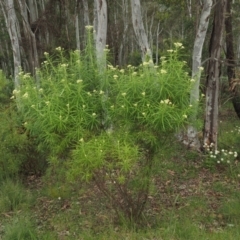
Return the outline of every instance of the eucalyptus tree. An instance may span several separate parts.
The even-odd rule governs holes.
[[[27,4],[24,0],[17,0],[19,7],[22,21],[24,37],[26,41],[25,48],[25,52],[28,57],[28,61],[27,61],[29,66],[28,68],[32,74],[35,74],[35,70],[39,67],[39,62],[38,51],[36,41],[35,33],[31,28],[31,23],[35,22],[37,20],[38,16],[37,4],[36,1],[28,1],[29,5],[28,7]]]
[[[209,50],[209,56],[210,58],[208,64],[206,83],[206,103],[204,125],[204,137],[203,141],[205,146],[209,146],[216,150],[217,148],[218,126],[218,112],[219,86],[219,82],[221,74],[221,66],[220,59],[222,47],[223,39],[224,26],[226,11],[226,4],[227,0],[220,0],[216,2],[214,13],[213,27],[210,41]]]
[[[94,12],[96,13],[94,17],[95,19],[95,29],[96,33],[95,37],[96,47],[96,52],[98,63],[100,66],[101,69],[103,67],[101,63],[105,64],[105,59],[104,49],[106,48],[107,28],[107,4],[106,0],[95,0],[95,10]]]
[[[142,56],[142,59],[143,63],[146,59],[148,59],[152,60],[152,51],[150,48],[146,32],[144,26],[142,18],[141,5],[140,0],[131,0],[132,19],[132,22],[135,34],[139,44]]]
[[[14,1],[12,0],[3,0],[5,1],[0,1],[0,4],[2,12],[4,16],[4,17],[11,43],[13,57],[14,67],[14,84],[16,89],[19,88],[20,83],[19,80],[19,75],[21,64],[20,43],[21,38],[20,34],[19,23],[16,15]]]
[[[203,3],[201,15],[197,32],[194,43],[194,45],[192,57],[192,81],[194,82],[191,89],[190,96],[190,104],[194,106],[196,110],[191,117],[192,122],[196,121],[197,113],[197,107],[199,100],[199,89],[200,85],[201,71],[202,53],[203,47],[205,40],[208,27],[211,10],[213,2],[212,0],[204,0]],[[192,126],[188,126],[187,133],[187,138],[185,139],[185,143],[196,149],[200,149],[200,143],[198,137],[198,132],[196,128]]]

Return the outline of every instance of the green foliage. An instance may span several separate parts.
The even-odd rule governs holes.
[[[68,57],[61,47],[56,49],[56,55],[53,59],[45,52],[46,59],[38,73],[40,81],[37,85],[29,74],[19,73],[22,84],[21,88],[13,91],[15,99],[19,99],[19,108],[24,120],[24,126],[29,134],[37,141],[39,149],[48,153],[48,159],[51,169],[67,168],[68,179],[80,178],[87,181],[94,180],[99,189],[109,198],[113,201],[116,212],[123,211],[125,216],[131,219],[139,217],[147,199],[151,175],[151,169],[154,162],[154,154],[161,147],[160,143],[168,136],[187,123],[193,107],[189,105],[189,92],[192,84],[186,72],[185,63],[178,60],[178,53],[182,45],[176,42],[174,50],[170,50],[167,57],[162,57],[161,66],[156,66],[150,61],[143,63],[137,68],[130,65],[125,69],[120,70],[110,65],[100,70],[93,50],[91,34],[89,29],[89,44],[84,52],[70,52]]]
[[[34,139],[30,139],[21,120],[21,116],[18,114],[16,105],[10,98],[10,92],[11,87],[0,70],[0,116],[1,120],[0,131],[0,141],[1,139],[0,152],[1,157],[0,160],[0,177],[1,179],[15,176],[20,173],[34,172],[39,171],[43,168],[40,155],[36,156],[36,150],[34,144]]]
[[[9,179],[2,182],[0,188],[0,212],[14,211],[22,207],[27,204],[28,208],[31,201],[31,196],[26,191],[23,186],[19,183],[13,182],[13,181]]]
[[[0,109],[0,116],[1,120],[0,131],[0,136],[1,140],[0,151],[1,156],[0,161],[0,178],[3,178],[17,174],[24,159],[25,154],[23,152],[25,151],[27,139],[24,133],[23,128],[19,122],[14,104],[9,104],[9,98],[8,89],[9,87],[6,79],[0,70],[0,98],[1,102]]]
[[[35,240],[40,239],[38,236],[35,226],[33,224],[31,219],[27,216],[23,216],[19,217],[14,217],[12,221],[5,226],[5,229],[3,239],[6,240]],[[43,239],[50,239],[48,238],[40,238]]]
[[[240,216],[239,218],[240,210],[240,197],[239,193],[235,193],[232,197],[227,199],[222,205],[220,209],[220,213],[226,218],[228,224],[233,226],[236,225],[234,224],[239,225],[240,221]]]
[[[234,166],[235,162],[236,159],[238,155],[236,151],[231,151],[233,150],[227,151],[229,150],[221,149],[219,152],[218,150],[212,151],[208,149],[206,149],[208,154],[207,155],[204,161],[205,166],[211,169],[214,167],[219,166],[225,167],[228,166]]]

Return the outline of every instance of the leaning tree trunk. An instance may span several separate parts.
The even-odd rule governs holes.
[[[235,64],[234,43],[233,37],[232,18],[232,0],[228,0],[227,2],[226,9],[225,30],[226,28],[226,50],[227,68],[227,72],[230,89],[232,96],[232,101],[235,111],[239,118],[240,118],[240,93],[239,89],[240,81],[239,79],[236,79],[235,68]]]
[[[19,79],[19,73],[21,65],[21,60],[19,38],[20,34],[19,29],[19,25],[15,11],[14,4],[13,0],[1,0],[0,3],[4,17],[8,32],[11,41],[11,45],[13,53],[14,71],[14,83],[15,89],[18,89],[20,84]]]
[[[194,106],[196,110],[191,117],[192,122],[196,121],[197,113],[197,107],[199,99],[199,91],[201,72],[200,70],[202,58],[202,51],[207,31],[209,23],[209,19],[212,7],[213,1],[211,0],[204,0],[202,11],[197,32],[195,39],[193,52],[192,59],[192,78],[194,82],[191,89],[190,96],[190,104]],[[188,126],[187,133],[187,135],[183,143],[195,149],[200,149],[200,142],[198,138],[198,134],[196,128],[192,126]]]
[[[142,60],[143,62],[147,60],[152,60],[152,52],[149,46],[149,45],[146,32],[144,26],[142,18],[141,7],[140,0],[131,0],[132,17],[132,21],[135,34],[138,41],[138,43],[140,47],[142,55]]]
[[[219,86],[219,81],[221,73],[220,57],[222,45],[222,39],[224,28],[224,24],[226,5],[226,0],[219,0],[216,4],[213,24],[213,28],[211,37],[209,50],[210,58],[207,72],[206,87],[206,106],[205,113],[204,136],[204,145],[209,146],[213,149],[217,149],[218,125],[218,108]]]

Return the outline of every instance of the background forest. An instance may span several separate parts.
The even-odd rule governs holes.
[[[92,1],[84,0],[0,0],[0,112],[1,116],[0,137],[0,239],[203,239],[236,239],[240,238],[239,191],[240,172],[239,161],[240,107],[239,78],[240,39],[239,18],[240,2],[232,0],[96,0]]]

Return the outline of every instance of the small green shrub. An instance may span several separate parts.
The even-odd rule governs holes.
[[[232,170],[235,164],[238,154],[236,151],[223,149],[219,150],[212,151],[207,145],[205,148],[207,154],[204,160],[204,166],[210,169],[213,169],[217,167],[224,168],[228,168],[228,167]]]
[[[0,116],[1,120],[0,131],[0,139],[1,143],[0,148],[0,179],[5,179],[11,177],[15,177],[20,174],[18,173],[25,174],[39,173],[44,171],[46,164],[44,160],[44,154],[40,154],[40,153],[36,148],[35,139],[30,137],[24,125],[21,117],[19,114],[16,104],[12,101],[11,92],[11,84],[7,82],[1,70],[0,72]]]
[[[34,226],[32,223],[32,220],[27,216],[22,216],[20,217],[14,217],[13,220],[4,227],[4,233],[3,240],[36,240],[41,238],[38,238],[38,235]]]
[[[230,198],[226,200],[225,201],[222,205],[219,211],[223,215],[226,220],[227,224],[233,224],[237,226],[239,225],[240,221],[240,197],[239,193],[237,193]]]
[[[40,81],[38,86],[29,74],[20,73],[20,78],[22,83],[21,88],[13,91],[13,97],[18,99],[20,111],[24,120],[24,125],[31,137],[35,138],[39,149],[48,153],[49,171],[53,173],[65,167],[68,179],[72,180],[77,178],[83,181],[94,181],[96,185],[109,200],[119,216],[123,215],[132,221],[136,221],[140,218],[146,202],[151,181],[152,169],[154,165],[154,156],[168,137],[173,135],[177,130],[188,122],[188,116],[193,112],[193,106],[189,105],[189,93],[192,82],[188,76],[184,62],[178,60],[178,54],[183,45],[179,43],[175,44],[176,48],[170,51],[166,58],[162,57],[160,66],[156,66],[150,61],[145,62],[138,67],[129,66],[125,69],[121,69],[108,65],[103,69],[99,70],[92,44],[91,32],[88,32],[90,41],[85,51],[80,53],[78,51],[70,52],[68,57],[61,47],[56,49],[56,55],[53,59],[46,53],[46,59],[38,73]]]
[[[2,182],[0,188],[0,212],[3,212],[14,211],[21,208],[25,207],[29,207],[29,203],[30,204],[32,199],[31,195],[27,192],[26,191],[22,185],[23,184],[17,183],[9,179]]]

